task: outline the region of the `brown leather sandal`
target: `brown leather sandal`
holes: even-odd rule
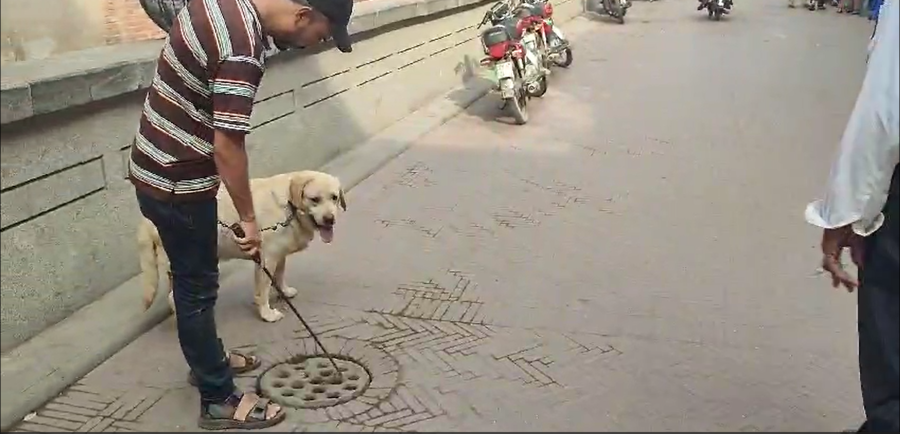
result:
[[[261,366],[261,360],[256,356],[251,354],[247,354],[237,350],[232,350],[228,352],[229,362],[234,374],[241,374],[253,371]],[[192,370],[188,376],[188,383],[192,386],[197,387],[199,383]],[[237,365],[235,364],[235,360],[243,360],[243,364]]]
[[[255,394],[245,393],[246,394],[233,396],[221,404],[207,404],[203,409],[198,424],[201,429],[210,430],[224,430],[231,429],[252,430],[268,428],[276,425],[284,421],[287,413],[279,405],[272,403],[268,399],[262,398]]]

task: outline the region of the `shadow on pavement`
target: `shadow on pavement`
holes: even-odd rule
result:
[[[501,101],[492,90],[496,85],[495,81],[486,76],[491,73],[485,67],[481,66],[478,59],[470,55],[466,55],[456,67],[454,71],[462,77],[462,87],[452,90],[449,94],[448,98],[462,108],[465,114],[477,117],[485,121],[494,122],[501,113],[499,109]],[[483,98],[497,101],[495,105],[487,104],[472,104],[470,96],[472,92],[487,92]]]

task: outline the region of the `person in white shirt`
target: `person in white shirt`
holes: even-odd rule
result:
[[[900,247],[900,176],[898,168],[898,149],[900,145],[900,53],[900,24],[898,0],[889,0],[884,3],[871,46],[866,75],[854,109],[845,130],[837,157],[833,165],[824,198],[809,205],[805,213],[808,222],[824,229],[821,245],[823,255],[822,268],[830,274],[834,287],[844,286],[849,292],[858,289],[858,324],[860,377],[866,420],[858,432],[900,432],[900,311]],[[846,248],[858,269],[858,280],[843,268],[841,257]]]

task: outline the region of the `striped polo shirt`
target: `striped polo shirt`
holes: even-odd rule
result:
[[[129,178],[138,190],[160,200],[181,201],[214,197],[221,183],[213,157],[213,139],[215,129],[240,134],[249,132],[254,97],[264,72],[264,56],[267,46],[257,11],[250,0],[192,0],[179,14],[170,32],[158,61],[156,72],[144,104],[138,132],[131,148]]]

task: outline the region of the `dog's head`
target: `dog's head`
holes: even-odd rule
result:
[[[335,226],[339,207],[342,211],[347,209],[345,196],[338,178],[325,173],[308,171],[300,173],[291,179],[290,190],[290,197],[292,202],[314,227],[318,231],[323,242],[330,243],[333,239]]]

